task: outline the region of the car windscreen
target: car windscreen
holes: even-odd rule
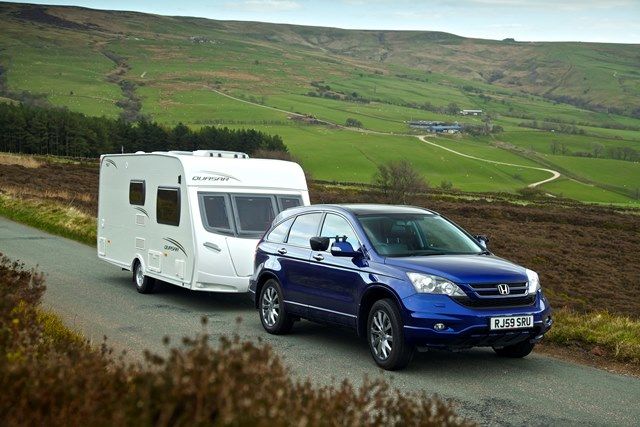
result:
[[[383,256],[396,257],[464,254],[477,254],[482,253],[483,249],[463,231],[452,223],[439,215],[431,214],[403,214],[385,213],[362,215],[358,217],[363,229],[377,253]]]

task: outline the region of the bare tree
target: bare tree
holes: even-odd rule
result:
[[[379,187],[383,192],[388,202],[407,204],[411,197],[417,193],[425,192],[428,188],[428,184],[423,177],[414,167],[411,163],[406,160],[401,160],[397,161],[390,161],[384,164],[379,165],[377,170],[373,177],[373,184]]]

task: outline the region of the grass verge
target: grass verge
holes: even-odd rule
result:
[[[72,206],[66,206],[62,204],[50,201],[29,200],[10,196],[6,194],[0,194],[0,214],[12,220],[36,227],[45,231],[82,242],[91,245],[95,245],[96,239],[96,219]]]
[[[587,313],[579,313],[565,308],[554,312],[554,325],[549,333],[545,337],[545,341],[563,346],[577,346],[588,351],[595,356],[607,357],[618,362],[640,365],[640,321],[624,316],[616,315],[607,312]]]
[[[391,389],[387,381],[365,381],[359,388],[345,381],[336,386],[315,387],[308,381],[295,380],[269,345],[242,341],[237,337],[222,337],[214,347],[205,331],[194,338],[184,337],[180,345],[168,349],[166,356],[145,353],[145,362],[128,363],[121,357],[114,357],[105,344],[97,350],[80,336],[66,328],[58,318],[41,310],[39,304],[45,289],[43,276],[26,270],[20,265],[9,260],[0,253],[0,388],[3,392],[0,398],[0,417],[4,426],[39,425],[217,425],[297,425],[318,426],[322,425],[463,426],[472,424],[457,415],[450,404],[435,396],[429,397],[424,393],[404,393]]]

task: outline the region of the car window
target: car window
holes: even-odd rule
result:
[[[238,229],[238,233],[262,234],[270,227],[272,222],[276,215],[275,209],[272,196],[234,196]]]
[[[358,249],[360,246],[359,240],[355,234],[351,225],[346,219],[338,215],[332,214],[327,214],[322,227],[321,236],[324,237],[329,237],[331,240],[331,244],[335,243],[336,237],[345,238],[347,242],[351,243],[354,249]]]
[[[322,217],[322,213],[313,213],[298,216],[294,222],[289,233],[287,243],[298,246],[310,248],[310,238],[317,236],[320,221]]]
[[[277,226],[267,235],[266,240],[270,242],[277,243],[283,243],[286,238],[290,228],[295,218],[290,218]]]

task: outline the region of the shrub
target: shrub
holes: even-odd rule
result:
[[[451,181],[447,180],[442,180],[439,187],[443,190],[449,190],[453,189],[453,184]]]
[[[105,344],[97,351],[75,334],[61,331],[61,323],[39,316],[38,304],[44,289],[42,275],[25,271],[21,265],[11,262],[0,255],[0,386],[3,392],[0,398],[0,418],[5,426],[32,425],[284,425],[470,425],[454,413],[450,405],[437,398],[391,390],[387,382],[365,380],[359,388],[346,381],[336,386],[315,387],[310,383],[293,380],[281,360],[268,345],[241,341],[238,337],[220,339],[218,347],[213,347],[207,334],[203,333],[194,338],[184,338],[180,346],[168,349],[166,357],[146,352],[144,362],[128,364],[121,358],[114,358]]]
[[[373,178],[373,184],[379,187],[384,193],[385,197],[389,203],[398,203],[407,204],[413,195],[425,192],[428,187],[427,183],[419,172],[414,167],[411,163],[406,160],[392,161],[379,165],[377,170]]]
[[[356,119],[352,118],[347,118],[345,124],[347,127],[351,127],[362,128],[363,125],[362,122]]]
[[[539,198],[544,196],[544,192],[541,188],[537,187],[531,187],[527,186],[519,189],[517,191],[523,198],[532,199]]]

